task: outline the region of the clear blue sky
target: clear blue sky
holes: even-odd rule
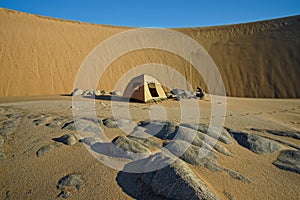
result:
[[[184,27],[207,26],[238,23],[269,19],[300,14],[300,0],[193,0],[184,0],[180,1],[176,0],[88,0],[0,0],[0,7],[22,11],[40,15],[92,23],[127,26],[148,27]]]

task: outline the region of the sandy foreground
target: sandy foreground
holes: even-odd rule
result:
[[[107,166],[93,156],[81,141],[73,145],[67,145],[53,140],[67,133],[76,134],[75,130],[62,129],[62,124],[54,118],[60,118],[62,123],[73,119],[72,109],[76,109],[72,103],[72,97],[64,96],[46,96],[42,97],[13,97],[0,99],[0,122],[1,134],[6,133],[3,149],[5,157],[0,163],[0,199],[56,199],[61,191],[57,186],[60,179],[68,174],[79,173],[85,185],[79,189],[72,189],[69,199],[133,199],[137,198],[126,190],[128,183],[133,187],[137,184],[133,181],[125,184],[118,181],[118,171]],[[258,135],[285,142],[285,144],[279,143],[282,149],[272,153],[258,154],[253,152],[239,144],[236,140],[232,139],[232,144],[222,144],[233,156],[227,156],[218,152],[218,157],[217,161],[219,165],[237,172],[246,177],[248,181],[239,180],[234,178],[224,171],[219,172],[205,168],[207,167],[187,164],[197,176],[201,180],[221,199],[298,199],[300,195],[299,185],[300,179],[300,174],[278,168],[273,163],[277,158],[282,150],[289,149],[297,150],[300,146],[300,139],[272,134],[264,130],[289,131],[299,135],[300,127],[300,101],[296,99],[257,99],[235,98],[227,97],[226,102],[226,113],[224,127],[232,129]],[[88,105],[94,105],[98,119],[112,118],[112,110],[120,110],[127,106],[134,124],[144,120],[154,119],[163,116],[170,121],[180,123],[181,111],[181,104],[191,100],[185,100],[181,102],[170,100],[157,104],[146,104],[118,102],[111,106],[111,101],[99,100],[94,101],[82,98]],[[195,102],[200,106],[200,123],[209,123],[211,118],[217,116],[211,116],[211,101],[209,100]],[[120,128],[108,128],[101,125],[106,136],[111,139],[119,135],[127,135]],[[49,144],[54,147],[50,152],[38,157],[37,152],[41,147]],[[4,129],[6,121],[16,121],[10,128]],[[87,116],[91,113],[82,113]]]

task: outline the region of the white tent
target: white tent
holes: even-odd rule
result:
[[[151,76],[144,74],[139,76],[132,79],[128,84],[124,92],[123,96],[129,98],[137,100],[144,102],[149,102],[153,100],[165,99],[167,98],[165,93],[161,85],[158,80],[157,80]]]

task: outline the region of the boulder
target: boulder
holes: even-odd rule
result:
[[[3,136],[1,134],[0,137],[0,147],[1,149],[5,141]]]
[[[176,132],[178,128],[178,124],[173,122],[168,121],[162,122],[164,121],[140,121],[138,125],[147,129],[147,133],[156,137],[164,140],[166,139],[170,139],[170,140],[174,138],[176,134]]]
[[[121,96],[121,92],[117,91],[112,91],[114,92],[110,92],[111,95],[116,96]]]
[[[115,144],[111,146],[110,151],[112,154],[112,155],[120,157],[128,158],[134,160],[136,160],[147,157],[152,153],[148,149],[139,143],[124,136],[118,136],[112,140],[112,143]]]
[[[300,151],[294,150],[283,150],[280,154],[276,161],[273,164],[281,169],[298,173],[299,175],[300,173]]]
[[[180,126],[177,132],[176,137],[177,140],[182,140],[192,144],[199,147],[204,147],[208,149],[214,149],[219,152],[225,155],[229,156],[233,156],[228,150],[217,142],[217,140],[201,132],[194,129],[192,129]]]
[[[82,96],[84,92],[82,89],[76,88],[76,90],[75,88],[71,94],[73,96]]]
[[[226,144],[232,144],[232,138],[230,134],[227,130],[222,127],[218,127],[213,125],[212,124],[209,130],[209,124],[189,124],[185,123],[180,125],[182,126],[194,129],[194,130],[198,130],[210,136],[211,137],[216,139]]]
[[[50,152],[54,149],[53,145],[47,144],[49,145],[46,145],[42,147],[36,152],[36,156],[39,157],[44,155]]]
[[[128,139],[135,141],[144,146],[147,148],[159,148],[159,150],[162,146],[162,145],[150,138],[143,138],[131,136],[130,135],[126,137],[130,138]]]
[[[124,127],[131,125],[135,126],[136,125],[133,121],[125,119],[117,119],[111,118],[107,118],[103,120],[102,121],[103,125],[109,128],[113,128]]]
[[[135,166],[139,166],[141,163],[145,166],[166,166],[162,168],[151,172],[138,174],[134,174],[123,172],[119,172],[117,179],[119,185],[124,188],[126,192],[135,198],[140,199],[172,199],[176,200],[187,199],[196,200],[205,199],[209,200],[218,199],[218,198],[203,181],[198,178],[193,172],[183,161],[179,160],[174,161],[169,157],[162,153],[158,153],[145,159],[131,163],[127,164],[124,169],[131,168]]]
[[[61,190],[61,191],[58,196],[58,197],[67,198],[72,194],[70,193],[80,189],[81,188],[85,186],[85,184],[83,180],[81,179],[81,175],[79,174],[74,173],[65,176],[59,180],[58,184],[56,185],[57,189]]]
[[[200,166],[207,166],[211,169],[217,166],[216,161],[218,157],[216,153],[206,148],[201,148],[180,140],[175,140],[177,141],[172,141],[164,144],[165,148],[169,151],[176,156],[177,156],[186,162],[193,165]],[[220,171],[220,169],[218,170],[216,167],[216,171]]]
[[[97,97],[98,96],[102,95],[101,90],[95,90],[94,93]]]
[[[66,134],[64,135],[59,138],[54,138],[53,140],[57,142],[60,142],[66,145],[73,145],[77,143],[77,138],[72,134]]]
[[[94,96],[95,94],[94,90],[90,89],[86,90],[85,89],[82,95],[85,96]]]
[[[267,139],[261,136],[253,134],[250,134],[242,132],[238,132],[234,131],[231,130],[231,133],[236,141],[242,146],[246,148],[255,153],[260,154],[272,153],[278,151],[282,149],[282,146],[278,143],[269,139]]]
[[[175,89],[171,90],[171,93],[175,95],[177,100],[186,99],[197,98],[196,95],[197,94],[193,91],[186,90],[182,89]]]

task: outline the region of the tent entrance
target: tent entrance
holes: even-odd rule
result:
[[[159,97],[159,95],[156,88],[155,83],[148,83],[148,86],[150,93],[152,97]]]

